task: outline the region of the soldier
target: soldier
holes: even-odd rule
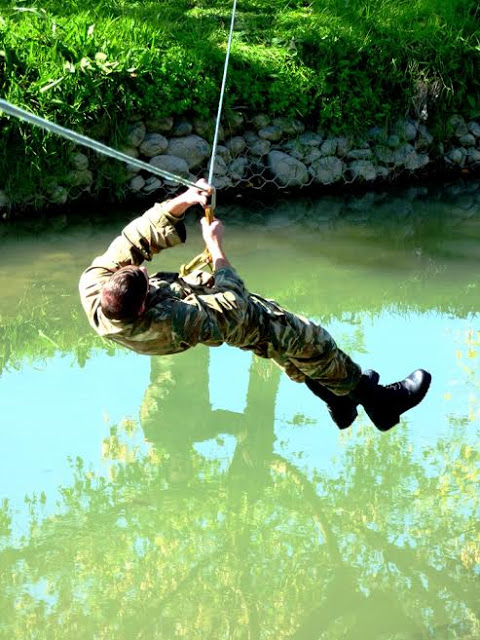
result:
[[[257,356],[273,359],[292,380],[305,383],[312,392],[326,402],[330,415],[340,429],[349,427],[357,416],[357,405],[362,404],[373,423],[379,430],[386,431],[399,422],[400,415],[420,402],[428,391],[431,375],[419,368],[402,381],[386,386],[379,385],[379,374],[370,370],[364,372],[349,356],[339,349],[333,339],[325,329],[305,318],[287,311],[274,302],[247,291],[242,280],[228,261],[222,246],[224,227],[217,218],[210,225],[202,219],[202,234],[211,258],[213,275],[200,270],[182,278],[178,273],[159,272],[149,276],[142,264],[161,251],[185,242],[186,232],[183,220],[187,209],[196,204],[206,206],[211,187],[203,179],[185,192],[161,204],[156,204],[143,215],[128,224],[103,255],[97,257],[81,276],[79,288],[82,304],[92,327],[100,335],[141,354],[162,355],[181,352],[200,343],[210,346],[218,346],[224,343],[255,352]]]

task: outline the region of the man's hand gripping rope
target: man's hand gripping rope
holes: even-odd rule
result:
[[[196,269],[201,269],[207,266],[212,270],[212,264],[213,262],[211,253],[207,245],[203,252],[198,255],[188,263],[180,267],[180,276],[186,276]],[[210,187],[211,190],[208,196],[206,204],[203,205],[205,215],[202,221],[202,226],[204,230],[206,225],[207,226],[211,225],[215,219],[216,195],[215,187]],[[204,240],[205,238],[205,232],[204,234]]]

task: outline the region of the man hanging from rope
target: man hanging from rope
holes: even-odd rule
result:
[[[141,354],[152,355],[174,354],[199,344],[218,346],[224,343],[254,352],[257,356],[273,359],[291,379],[306,384],[312,392],[326,402],[330,415],[339,428],[349,427],[357,416],[357,405],[361,404],[376,427],[385,432],[399,422],[400,415],[420,402],[428,391],[431,375],[419,368],[402,381],[386,386],[379,385],[379,375],[371,370],[363,372],[336,344],[332,337],[321,326],[284,309],[274,302],[247,291],[243,282],[227,259],[222,244],[224,228],[220,220],[216,219],[210,224],[202,218],[202,234],[211,258],[213,274],[198,270],[183,278],[177,273],[160,272],[149,276],[142,264],[161,251],[186,241],[186,232],[183,220],[188,209],[197,203],[205,207],[212,189],[204,179],[181,194],[161,204],[156,204],[143,215],[128,224],[103,255],[97,257],[81,276],[80,293],[83,306],[92,327],[98,334]]]

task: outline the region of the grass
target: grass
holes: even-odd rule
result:
[[[456,111],[471,119],[480,115],[480,51],[478,23],[480,11],[473,0],[239,0],[230,64],[225,108],[240,108],[250,115],[259,111],[300,118],[313,128],[320,127],[331,133],[357,133],[374,124],[384,124],[402,115],[417,115],[426,107],[432,127]],[[0,97],[73,128],[120,147],[128,119],[138,114],[146,118],[170,115],[211,116],[216,112],[232,6],[231,0],[25,0],[4,2],[0,10]],[[26,190],[42,175],[65,171],[65,160],[58,155],[58,139],[3,117],[0,127],[4,142],[0,166],[5,181],[0,187],[11,193]],[[28,164],[28,186],[8,166],[13,153],[24,172]]]

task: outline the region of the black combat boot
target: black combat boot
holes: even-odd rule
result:
[[[400,415],[419,404],[425,396],[431,383],[431,374],[421,369],[417,369],[402,381],[384,386],[380,385],[369,376],[363,374],[357,386],[349,395],[353,401],[363,405],[367,414],[375,426],[382,431],[386,431],[400,422]]]
[[[314,394],[325,402],[328,410],[332,419],[340,429],[346,429],[352,424],[358,415],[357,408],[358,401],[356,401],[349,395],[338,396],[329,390],[319,382],[313,379],[307,378],[305,382],[307,386]],[[371,385],[377,385],[380,377],[376,371],[368,370],[361,374],[371,381]]]

